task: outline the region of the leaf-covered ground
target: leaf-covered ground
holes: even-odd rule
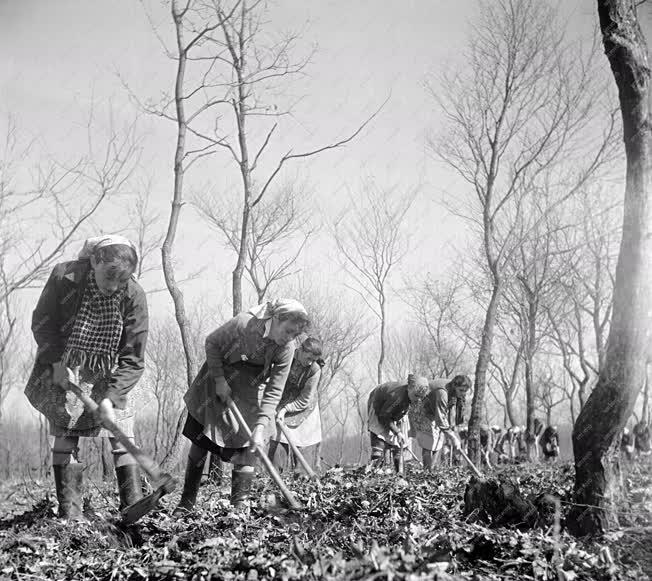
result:
[[[201,488],[197,513],[182,519],[170,517],[179,493],[165,499],[162,509],[129,528],[116,527],[115,493],[88,482],[86,489],[87,523],[64,524],[55,520],[52,485],[32,482],[0,486],[0,565],[0,579],[85,579],[118,581],[128,579],[243,579],[353,579],[596,580],[645,579],[652,566],[652,469],[638,466],[629,473],[620,509],[621,529],[598,542],[586,543],[576,540],[563,531],[556,537],[554,525],[524,532],[504,528],[496,529],[462,518],[463,495],[468,472],[459,468],[445,469],[431,476],[411,468],[403,479],[381,469],[376,472],[331,470],[322,477],[321,486],[300,476],[288,483],[306,508],[300,512],[283,509],[279,494],[263,476],[256,483],[256,498],[247,517],[229,510],[227,489],[208,485]],[[505,474],[517,480],[523,493],[534,496],[547,491],[561,498],[563,514],[567,511],[572,485],[571,467],[516,466],[502,469]]]

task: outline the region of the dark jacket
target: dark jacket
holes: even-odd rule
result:
[[[256,425],[267,425],[271,419],[281,398],[291,365],[295,347],[293,341],[284,346],[278,346],[272,339],[263,337],[265,330],[266,320],[257,318],[247,312],[242,312],[208,335],[205,343],[206,353],[206,361],[184,397],[189,413],[204,426],[207,420],[205,416],[208,401],[212,402],[209,408],[221,414],[224,408],[223,404],[215,398],[214,380],[224,377],[232,390],[234,401],[240,398],[243,406],[240,410],[252,428]],[[238,373],[238,368],[243,365],[249,369],[249,379],[245,379],[245,374]],[[258,402],[258,390],[263,386],[262,397]],[[232,443],[226,447],[241,447]]]
[[[42,292],[32,316],[32,331],[37,344],[36,364],[43,366],[48,365],[61,360],[86,288],[88,275],[91,267],[89,260],[77,260],[59,264],[55,266]],[[123,319],[123,330],[119,345],[117,361],[117,370],[108,378],[106,395],[117,409],[125,409],[128,392],[134,387],[144,372],[144,358],[148,329],[148,313],[146,295],[135,279],[130,279],[120,307]]]
[[[397,422],[403,418],[407,413],[409,408],[409,403],[407,384],[400,382],[387,382],[378,386],[370,393],[368,403],[368,410],[372,405],[380,423],[387,428],[391,422]]]

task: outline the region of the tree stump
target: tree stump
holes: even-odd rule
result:
[[[467,484],[464,497],[464,516],[473,515],[480,520],[489,523],[493,526],[515,526],[519,528],[531,528],[536,525],[538,518],[538,512],[536,506],[522,496],[515,482],[507,478],[495,479],[481,479],[473,476]]]

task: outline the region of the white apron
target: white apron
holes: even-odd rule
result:
[[[306,447],[318,444],[322,440],[321,421],[318,405],[317,405],[297,427],[287,427],[292,439],[296,446],[300,447]],[[288,442],[278,426],[276,435],[272,437],[273,440],[282,443]]]

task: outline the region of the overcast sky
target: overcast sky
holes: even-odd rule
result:
[[[283,121],[282,132],[269,149],[270,161],[292,148],[296,151],[314,148],[349,134],[389,97],[389,101],[370,127],[350,146],[292,166],[283,179],[298,179],[312,195],[321,215],[330,216],[344,206],[349,193],[359,190],[363,177],[372,177],[379,184],[395,185],[406,191],[419,186],[421,195],[410,219],[417,232],[414,249],[400,273],[442,272],[453,255],[449,244],[461,238],[461,225],[436,202],[459,186],[453,176],[427,154],[424,137],[437,128],[439,114],[431,97],[424,89],[424,81],[461,62],[460,54],[478,5],[475,0],[281,0],[269,4],[269,26],[272,31],[302,31],[297,50],[299,57],[316,45],[316,52],[304,76],[289,87],[286,99],[300,98],[292,117]],[[92,102],[98,119],[104,119],[110,102],[119,121],[129,121],[136,113],[118,76],[144,101],[173,88],[175,63],[166,58],[151,24],[166,43],[172,40],[173,28],[168,11],[158,2],[87,0],[0,0],[0,49],[4,66],[0,68],[0,101],[3,115],[11,113],[24,140],[34,139],[57,159],[73,159],[86,151],[85,125]],[[228,275],[235,261],[190,208],[185,208],[180,226],[178,252],[181,270],[192,271],[201,248],[201,261],[210,266],[205,277],[187,286],[190,299],[210,291],[212,297],[228,297],[230,290]],[[144,116],[139,125],[143,135],[143,163],[140,172],[152,180],[155,204],[162,209],[165,224],[172,188],[172,163],[175,133],[172,123]],[[229,170],[229,158],[222,155],[188,176],[188,192],[231,187],[234,183]],[[588,39],[597,24],[594,0],[560,3],[570,23],[569,33]],[[332,271],[333,244],[324,236],[316,238],[304,257],[304,269]],[[123,225],[124,210],[114,207],[97,218],[102,228],[109,232],[112,223]],[[155,313],[169,308],[168,297],[163,292],[150,300]],[[159,286],[157,276],[144,280],[144,286]]]

